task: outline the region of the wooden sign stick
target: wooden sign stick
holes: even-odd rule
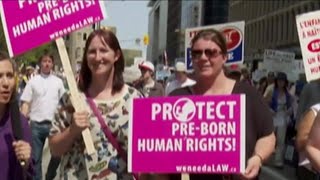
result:
[[[183,173],[181,175],[181,180],[190,180],[189,174]]]
[[[83,98],[82,99],[78,90],[74,75],[72,70],[71,67],[68,54],[65,45],[64,41],[62,38],[58,38],[57,40],[56,38],[56,42],[60,56],[63,67],[66,77],[71,95],[71,100],[74,107],[76,111],[81,111],[86,110],[86,106],[87,107]],[[91,136],[90,131],[88,128],[82,131],[82,137],[83,137],[87,152],[90,155],[95,153],[95,149],[93,143],[92,137]]]

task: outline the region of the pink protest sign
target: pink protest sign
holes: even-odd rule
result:
[[[185,172],[190,173],[202,173],[235,174],[244,172],[245,166],[245,95],[231,95],[229,96],[193,96],[139,99],[133,100],[133,106],[132,119],[129,125],[130,129],[129,142],[128,166],[129,172],[179,173]]]
[[[56,39],[76,30],[102,20],[105,18],[104,1],[94,0],[22,0],[16,1],[6,0],[4,1],[0,1],[0,11],[8,48],[10,56],[18,55],[52,40]]]

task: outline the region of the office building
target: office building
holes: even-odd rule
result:
[[[264,51],[264,49],[274,49],[292,52],[296,53],[296,58],[301,58],[301,53],[296,25],[296,15],[319,9],[320,1],[307,0],[303,1],[293,0],[272,1],[268,0],[231,0],[229,4],[229,21],[238,21],[245,20],[246,24],[245,29],[245,61],[249,62],[256,59],[262,59]]]

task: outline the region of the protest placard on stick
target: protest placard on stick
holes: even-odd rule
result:
[[[79,96],[79,95],[74,76],[72,72],[70,63],[62,37],[70,33],[100,21],[106,17],[106,13],[103,1],[96,0],[84,1],[60,1],[56,0],[44,1],[34,1],[21,0],[17,1],[0,1],[0,11],[5,35],[9,53],[11,57],[19,55],[50,41],[57,39],[56,41],[61,58],[64,70],[67,75],[68,86],[70,87],[73,104],[77,112],[85,109],[85,100]],[[87,128],[82,134],[85,142],[87,153],[91,154],[95,152],[90,132]]]

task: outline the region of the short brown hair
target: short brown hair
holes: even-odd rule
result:
[[[123,71],[124,73],[125,62],[123,54],[118,40],[114,33],[109,30],[105,30],[99,29],[100,30],[93,31],[89,36],[86,42],[80,71],[79,78],[79,82],[78,84],[79,88],[82,92],[86,92],[88,89],[91,82],[92,75],[87,63],[87,54],[89,46],[94,37],[99,36],[97,37],[101,37],[112,50],[119,53],[119,57],[117,61],[114,64],[114,73],[112,89],[112,94],[121,91],[122,88],[124,84]]]
[[[227,46],[225,38],[222,33],[214,29],[205,29],[207,30],[202,30],[198,32],[192,40],[191,43],[191,49],[192,49],[195,43],[200,39],[210,40],[215,43],[219,46],[223,55],[227,55]]]
[[[39,57],[38,60],[38,64],[41,64],[41,60],[42,61],[44,57],[49,57],[52,61],[53,62],[54,62],[54,58],[52,54],[46,53],[45,53]]]

